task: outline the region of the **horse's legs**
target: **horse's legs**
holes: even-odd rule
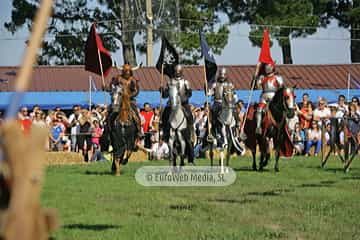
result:
[[[211,166],[213,166],[213,159],[214,155],[213,148],[213,142],[208,143],[210,144],[210,146],[209,153]]]
[[[185,164],[183,163],[184,161],[185,152],[186,148],[186,143],[185,139],[184,139],[182,134],[181,131],[177,131],[177,133],[178,139],[180,143],[181,153],[180,152],[181,160],[181,166],[182,166]]]
[[[252,156],[253,160],[252,169],[255,171],[257,171],[256,156],[256,150],[255,150],[253,151],[252,152]]]
[[[278,163],[280,155],[280,153],[279,149],[276,149],[275,156],[275,165],[274,170],[275,168],[275,172],[279,172],[279,168]]]
[[[174,140],[175,136],[175,131],[174,133],[173,129],[170,129],[169,144],[170,163],[172,166],[176,166],[176,160],[174,146],[175,148],[174,144],[175,144]]]
[[[121,158],[118,158],[118,157],[114,159],[115,171],[115,176],[120,176],[121,174]]]
[[[221,171],[220,169],[222,175],[224,172],[224,151],[223,147],[220,151],[220,161]]]

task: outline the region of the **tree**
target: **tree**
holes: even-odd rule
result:
[[[219,23],[221,22],[215,7],[219,1],[195,0],[173,0],[168,2],[160,13],[161,6],[157,5],[153,6],[156,10],[153,12],[160,12],[154,18],[154,41],[159,41],[164,34],[177,49],[180,56],[180,62],[184,64],[197,64],[201,57],[199,31],[200,30],[206,33],[207,40],[214,53],[221,54],[222,49],[226,46],[229,34],[228,25]],[[146,46],[145,35],[144,40],[136,46],[140,52],[146,53]]]
[[[335,18],[339,19],[339,25],[346,28],[349,28],[351,39],[350,49],[351,53],[351,60],[353,63],[360,62],[360,0],[337,0],[336,3],[336,10],[334,14]]]
[[[300,0],[296,1],[290,0],[252,0],[244,1],[230,0],[218,5],[218,9],[224,11],[229,17],[231,23],[246,22],[250,24],[251,28],[249,38],[254,46],[261,46],[262,32],[265,27],[269,28],[271,34],[278,42],[282,50],[283,59],[283,63],[288,64],[292,64],[293,62],[291,51],[291,43],[290,38],[305,37],[316,32],[316,28],[322,23],[320,16],[316,14],[312,1],[308,0]]]
[[[97,20],[97,28],[104,41],[105,47],[114,52],[122,47],[123,60],[133,65],[137,65],[134,40],[137,33],[144,36],[146,22],[144,8],[146,0],[80,0],[76,1],[70,0],[64,0],[55,2],[51,20],[48,31],[48,37],[44,38],[43,48],[39,58],[38,64],[84,64],[84,45],[91,23]],[[165,5],[165,1],[161,1],[162,4],[155,4],[154,12],[160,13],[155,21],[155,40],[164,34],[175,44],[182,54],[182,63],[196,63],[200,56],[198,33],[199,28],[212,33],[208,40],[215,53],[220,53],[226,44],[229,32],[226,26],[218,26],[219,20],[211,4],[204,0],[195,0],[177,1],[172,0]],[[39,4],[39,0],[13,0],[13,7],[11,17],[11,21],[4,24],[7,30],[14,33],[24,26],[30,30],[36,9]],[[182,21],[180,25],[178,20],[183,18],[198,19],[206,19],[206,21]],[[146,51],[146,40],[142,43],[138,44],[137,49],[141,51]],[[175,1],[181,3],[181,7],[176,5]],[[173,31],[180,26],[179,31]]]
[[[124,62],[136,65],[135,47],[133,42],[138,26],[137,16],[138,12],[135,8],[135,0],[126,0],[122,1],[118,4],[112,0],[97,0],[94,5],[94,1],[80,0],[75,1],[69,0],[55,2],[51,19],[47,33],[51,36],[44,39],[43,48],[39,60],[39,64],[83,64],[84,60],[84,45],[91,23],[98,20],[98,31],[104,33],[102,36],[106,48],[113,52],[120,48],[120,46],[115,39],[120,41],[122,45]],[[11,16],[11,21],[4,24],[5,28],[14,34],[19,29],[24,26],[30,30],[35,12],[39,4],[39,0],[13,0],[13,8]]]

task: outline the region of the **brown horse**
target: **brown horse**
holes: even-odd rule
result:
[[[274,97],[268,106],[268,108],[263,117],[262,126],[263,131],[261,135],[257,135],[255,132],[256,126],[255,111],[256,113],[256,105],[250,106],[245,125],[244,130],[247,137],[245,141],[246,146],[252,151],[253,163],[252,167],[255,171],[257,170],[256,157],[256,148],[258,144],[261,155],[260,156],[260,166],[259,170],[262,170],[267,164],[270,157],[270,151],[268,139],[272,138],[274,143],[275,151],[275,171],[279,171],[278,162],[280,155],[288,157],[292,155],[293,146],[287,129],[286,118],[293,118],[295,113],[295,96],[292,88],[280,88],[276,93]]]
[[[124,87],[124,90],[121,96],[121,101],[119,114],[112,124],[111,138],[111,142],[113,149],[113,158],[112,169],[116,175],[120,175],[121,168],[121,164],[125,165],[130,157],[136,146],[137,134],[138,129],[135,122],[137,118],[136,117],[135,107],[132,105],[128,87]]]

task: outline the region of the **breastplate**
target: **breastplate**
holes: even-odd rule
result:
[[[279,85],[277,81],[276,76],[266,77],[265,75],[262,80],[262,88],[264,92],[276,92],[279,87]]]
[[[176,80],[178,88],[179,93],[181,100],[181,102],[184,102],[188,100],[186,92],[186,88],[185,81],[183,78],[177,78]]]
[[[217,82],[214,90],[214,100],[218,102],[221,102],[222,100],[222,98],[224,90],[224,84],[226,83],[221,83]]]

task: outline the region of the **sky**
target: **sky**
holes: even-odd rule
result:
[[[350,35],[348,30],[338,27],[336,21],[333,21],[326,29],[322,28],[318,29],[316,33],[305,38],[291,39],[293,62],[295,64],[343,64],[350,63]],[[230,34],[227,45],[220,55],[214,55],[218,64],[227,65],[237,65],[256,64],[259,55],[260,49],[252,46],[247,36],[249,34],[250,28],[248,24],[243,23],[230,26]],[[13,35],[4,28],[4,23],[10,20],[11,14],[11,0],[0,0],[0,66],[14,66],[21,65],[22,58],[24,54],[25,46],[25,42],[29,34],[26,29],[22,29]],[[282,63],[282,56],[281,49],[275,40],[271,50],[273,59],[280,64]],[[121,48],[120,50],[112,54],[113,59],[119,64],[123,64]],[[155,64],[160,51],[160,41],[154,44],[154,50],[153,63]],[[146,66],[146,55],[137,53],[137,57],[138,63],[143,62]],[[134,40],[139,41],[139,37]]]

